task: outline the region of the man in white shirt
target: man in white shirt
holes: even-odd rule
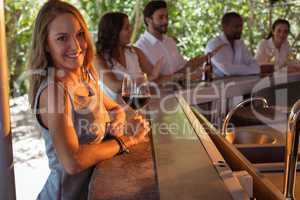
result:
[[[237,13],[233,12],[229,12],[224,15],[222,19],[222,27],[223,31],[220,35],[213,39],[208,42],[205,52],[209,52],[214,49],[221,44],[227,44],[212,58],[212,62],[214,74],[217,77],[229,75],[245,75],[252,74],[267,73],[272,72],[272,69],[263,68],[261,69],[241,38],[243,27],[243,20],[241,16]]]
[[[162,75],[171,75],[177,72],[183,72],[188,66],[193,70],[200,66],[204,62],[207,60],[207,56],[198,56],[187,61],[183,57],[180,53],[177,48],[176,43],[172,38],[166,35],[168,27],[168,14],[167,5],[165,1],[157,1],[150,1],[145,7],[143,12],[144,16],[144,21],[146,26],[146,30],[144,34],[139,38],[135,45],[142,50],[152,64],[155,64],[158,60],[162,58],[163,62],[162,67],[160,73]]]

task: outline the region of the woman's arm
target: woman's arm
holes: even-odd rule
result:
[[[111,125],[112,134],[116,135],[117,136],[122,136],[124,133],[124,128],[126,116],[124,109],[122,107],[109,97],[103,93],[100,95],[103,95],[103,102],[106,109],[107,110],[113,115],[113,119]]]
[[[79,144],[78,137],[75,131],[72,120],[70,99],[63,88],[52,83],[41,95],[40,102],[40,108],[47,111],[40,114],[42,122],[49,130],[50,135],[59,160],[66,171],[70,174],[75,174],[94,165],[100,161],[111,158],[118,153],[120,147],[114,139],[106,142],[102,142],[98,144],[85,144],[83,145]],[[138,140],[123,135],[121,139],[125,142],[127,148],[139,142]]]
[[[266,51],[267,49],[266,41],[268,40],[262,40],[258,43],[256,52],[255,57],[255,58],[258,64],[260,65],[271,64],[267,62],[269,61],[268,60],[270,56],[269,56]]]
[[[162,57],[159,59],[158,60],[154,66],[151,64],[149,60],[143,52],[138,48],[133,46],[134,49],[138,56],[140,66],[142,71],[148,75],[149,80],[156,80],[158,78],[160,74],[160,70],[162,66],[163,59]]]
[[[113,120],[111,125],[112,125],[111,129],[112,133],[113,134],[119,137],[124,135],[125,129],[125,122],[127,126],[126,131],[128,131],[132,133],[130,134],[135,136],[134,137],[138,142],[144,141],[145,136],[149,131],[150,130],[148,121],[141,116],[142,115],[137,115],[132,118],[126,123],[125,121],[126,115],[123,108],[118,104],[110,98],[104,94],[103,93],[104,97],[103,98],[105,107],[112,112],[113,112],[114,116],[114,120]],[[129,131],[128,128],[132,128]],[[133,127],[136,130],[132,130]]]
[[[299,72],[300,68],[300,62],[297,58],[296,51],[295,53],[291,47],[289,47],[288,52],[288,54],[286,60],[286,65],[290,68],[290,72],[291,71]]]

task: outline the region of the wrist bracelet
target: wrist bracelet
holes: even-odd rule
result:
[[[119,137],[113,136],[115,135],[110,135],[111,138],[115,140],[118,144],[120,148],[118,154],[128,153],[130,152],[128,148],[126,146],[122,139]]]
[[[119,138],[118,138],[121,144],[122,144],[123,152],[129,153],[130,151],[128,147],[126,146],[124,142],[121,138],[120,136]]]
[[[111,124],[109,121],[107,124],[106,122],[105,129],[104,140],[114,139],[118,144],[119,146],[119,150],[118,154],[121,154],[125,152],[127,153],[131,152],[129,150],[121,138],[114,135],[110,133],[110,130]]]

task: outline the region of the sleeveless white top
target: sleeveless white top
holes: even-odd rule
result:
[[[128,75],[133,77],[139,74],[143,73],[140,67],[138,56],[136,52],[133,47],[128,47],[127,49],[126,47],[124,52],[125,56],[126,67],[122,65],[117,61],[114,59],[111,60],[111,63],[106,57],[105,59],[108,65],[112,70],[118,80],[123,80],[124,74]],[[101,77],[104,75],[100,73],[99,84],[101,89],[103,90],[105,94],[115,100],[117,99],[117,94],[107,86],[104,83]]]
[[[114,73],[118,79],[118,80],[122,80],[125,73],[126,74],[132,76],[134,76],[142,73],[139,62],[137,53],[136,53],[134,49],[130,47],[126,48],[125,48],[124,54],[125,54],[126,67],[121,65],[119,62],[114,59],[112,59],[112,63],[107,62],[113,70]]]

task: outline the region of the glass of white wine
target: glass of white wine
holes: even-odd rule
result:
[[[269,58],[268,62],[269,64],[274,66],[275,64],[275,60],[276,62],[275,57],[275,50],[273,47],[270,51]]]
[[[293,49],[288,53],[287,59],[288,61],[292,61],[296,60],[296,57],[297,53],[295,48],[291,48]]]

